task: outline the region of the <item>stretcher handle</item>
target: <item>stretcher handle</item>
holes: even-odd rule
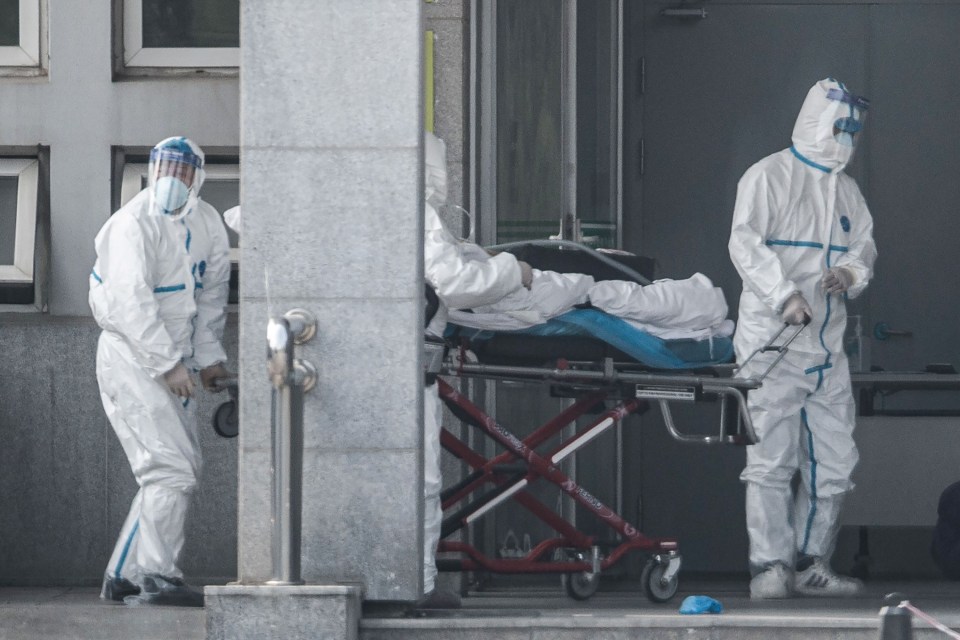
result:
[[[218,378],[213,381],[211,385],[215,391],[236,389],[238,385],[238,376],[230,376],[228,377]]]
[[[736,403],[738,413],[743,429],[743,435],[730,435],[726,429],[726,418],[721,407],[720,432],[718,436],[693,435],[681,433],[677,427],[672,415],[669,400],[659,400],[658,405],[668,432],[674,440],[685,443],[708,445],[721,444],[756,444],[759,440],[755,432],[751,418],[747,409],[746,398],[740,390],[734,387],[723,385],[717,385],[709,387],[705,385],[704,390],[729,398]]]
[[[784,331],[792,325],[785,323],[779,330],[767,343],[756,350],[742,363],[736,369],[737,371],[741,370],[758,354],[762,352],[764,353],[773,351],[779,354],[757,379],[758,382],[762,382],[771,371],[776,367],[789,351],[789,347],[810,322],[809,316],[804,315],[804,322],[797,326],[796,330],[781,344],[775,344],[780,338]]]

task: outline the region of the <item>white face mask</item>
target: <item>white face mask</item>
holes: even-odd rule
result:
[[[170,176],[165,176],[158,179],[154,187],[154,200],[158,208],[164,213],[169,215],[175,213],[187,203],[190,194],[189,189],[183,181],[177,178]]]
[[[845,132],[841,131],[836,134],[835,137],[839,143],[843,146],[854,148],[854,138],[852,134]]]

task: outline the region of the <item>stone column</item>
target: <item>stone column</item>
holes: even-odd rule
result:
[[[256,585],[270,578],[270,390],[265,367],[266,319],[299,306],[318,317],[317,337],[297,350],[319,370],[317,387],[306,395],[303,476],[302,574],[308,584],[356,583],[369,600],[415,600],[422,591],[422,390],[421,349],[423,321],[421,124],[422,120],[422,0],[347,2],[340,0],[261,0],[241,3],[241,91],[242,235],[240,313],[239,585]],[[227,587],[208,598],[208,604],[234,594]]]

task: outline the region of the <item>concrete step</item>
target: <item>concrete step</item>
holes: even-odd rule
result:
[[[625,640],[631,638],[678,640],[795,640],[877,640],[885,594],[901,591],[916,606],[952,628],[960,628],[960,584],[941,582],[904,583],[892,582],[868,583],[865,595],[849,599],[794,598],[777,601],[750,601],[745,584],[707,582],[682,591],[667,604],[650,603],[636,590],[603,591],[583,603],[565,597],[554,589],[475,593],[466,598],[461,610],[414,612],[367,607],[361,622],[361,640],[477,640],[494,638],[508,640]],[[725,609],[719,615],[682,615],[677,612],[684,596],[706,594],[720,601]],[[948,636],[915,619],[913,637],[917,640],[939,640]]]
[[[950,627],[960,629],[960,582],[870,582],[862,597],[840,600],[800,598],[778,601],[750,601],[742,583],[691,582],[668,604],[652,604],[635,589],[603,590],[588,601],[573,601],[556,588],[508,589],[470,593],[460,610],[410,613],[405,605],[366,605],[360,625],[360,640],[626,640],[631,638],[682,640],[838,639],[877,640],[884,595],[895,590],[906,594],[912,603]],[[198,640],[206,637],[206,611],[171,607],[131,607],[99,601],[97,588],[0,588],[0,640],[75,640],[147,638],[162,640]],[[724,612],[716,615],[680,615],[677,609],[685,596],[693,594],[709,595],[723,603]],[[913,637],[917,640],[939,640],[948,637],[915,619]]]
[[[204,609],[175,607],[127,607],[120,603],[100,601],[98,588],[79,587],[75,588],[0,588],[0,640],[76,640],[150,638],[157,640],[202,640],[206,637]]]

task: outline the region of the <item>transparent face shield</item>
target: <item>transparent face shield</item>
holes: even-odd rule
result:
[[[835,140],[841,145],[852,148],[855,146],[858,135],[862,130],[869,107],[869,100],[852,94],[842,89],[834,87],[829,89],[826,96],[832,107],[825,116],[831,120],[832,134]]]
[[[149,185],[156,205],[164,214],[174,214],[187,204],[191,194],[196,192],[197,177],[202,165],[202,159],[195,154],[171,149],[154,149],[151,153],[149,171]]]

